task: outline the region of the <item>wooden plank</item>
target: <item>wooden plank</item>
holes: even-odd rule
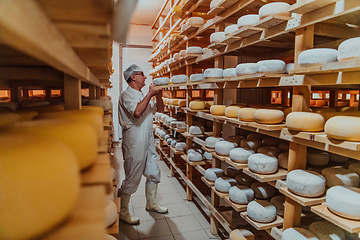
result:
[[[225,47],[226,45],[225,43],[221,42],[214,42],[212,43],[206,47],[211,49],[213,49],[211,50],[222,48],[220,47]]]
[[[338,140],[326,137],[328,136],[326,135],[315,135],[315,141],[316,141],[327,144],[328,145],[332,145],[337,147],[354,151],[360,151],[360,142],[355,142]],[[360,152],[359,153],[360,155]]]
[[[236,31],[231,34],[235,37],[245,38],[255,34],[263,31],[264,29],[259,27],[247,26],[239,28],[237,31]]]
[[[212,154],[214,158],[219,159],[221,161],[225,162],[227,158],[228,160],[229,158],[229,156],[222,156],[218,154],[214,151],[215,152],[211,152],[211,154]]]
[[[225,37],[226,38],[221,41],[222,44],[226,44],[226,45],[240,40],[241,38],[242,37],[233,36],[231,33],[230,35]]]
[[[193,138],[193,142],[194,142],[202,147],[205,146],[205,141],[200,139],[201,138],[195,137]]]
[[[194,26],[186,23],[180,28],[182,29],[180,33],[180,35],[185,35],[185,36],[190,34],[191,32],[195,31],[200,27],[198,26]]]
[[[35,67],[0,67],[0,73],[1,71],[0,80],[41,80],[49,82],[52,81],[61,80],[61,82],[64,78],[64,74],[61,72],[52,68],[48,67],[43,67],[39,68]]]
[[[175,148],[170,146],[170,147],[174,154],[179,155],[183,155],[186,154],[182,151],[179,151],[175,149]]]
[[[212,188],[211,186],[211,190],[220,198],[223,199],[230,194],[227,193],[224,193],[216,190],[214,185]]]
[[[114,223],[106,228],[107,235],[108,234],[114,236],[116,238],[118,237],[119,233],[119,213],[116,214],[118,215]]]
[[[269,229],[273,227],[281,226],[283,223],[283,218],[277,215],[275,220],[273,222],[269,223],[262,223],[256,222],[251,219],[248,217],[247,212],[241,212],[240,215],[251,225],[256,229],[259,230],[264,230]]]
[[[291,17],[271,15],[263,19],[259,22],[253,25],[255,27],[261,28],[265,28],[267,29],[275,26],[280,24],[284,22],[286,22],[291,19]]]
[[[277,172],[273,174],[261,174],[250,171],[249,168],[244,168],[243,171],[244,173],[260,182],[269,182],[284,179],[286,179],[287,171],[287,170],[280,168],[279,168]]]
[[[237,169],[243,169],[247,167],[248,166],[247,163],[238,163],[233,161],[229,158],[227,158],[226,157],[225,162],[231,166],[235,167]]]
[[[64,79],[64,96],[65,108],[66,110],[79,109],[81,108],[81,81],[75,78],[65,74]]]
[[[210,9],[207,14],[210,15],[218,15],[223,12],[228,8],[238,2],[240,0],[222,0],[218,5]]]
[[[303,14],[319,9],[323,7],[339,1],[340,0],[304,0],[299,2],[298,2],[290,6],[289,11],[293,13],[302,14]]]
[[[242,212],[247,210],[247,204],[239,204],[234,202],[230,200],[229,196],[225,196],[224,200],[236,211],[238,212]]]
[[[182,155],[181,156],[181,157],[184,161],[191,166],[203,165],[207,164],[203,161],[190,161],[188,158],[186,154]]]
[[[206,151],[210,153],[215,152],[215,148],[209,148],[205,146],[202,146],[202,148],[205,152]]]
[[[283,187],[279,189],[280,193],[281,193],[297,202],[298,203],[302,206],[311,206],[318,205],[325,202],[326,200],[326,193],[325,193],[318,197],[305,197],[297,195],[289,191],[287,187]]]
[[[214,186],[215,182],[209,181],[204,177],[201,177],[201,179],[205,184],[206,185],[211,188],[212,187]]]

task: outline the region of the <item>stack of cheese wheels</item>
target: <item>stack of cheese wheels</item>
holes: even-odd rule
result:
[[[202,48],[197,46],[193,46],[191,47],[187,47],[186,49],[186,53],[189,54],[202,54],[203,52]]]
[[[155,78],[153,81],[154,84],[158,86],[161,85],[166,85],[170,83],[170,79],[167,77],[163,77],[159,78]]]
[[[105,221],[106,227],[108,227],[113,224],[116,220],[117,216],[117,207],[115,203],[113,201],[106,199],[105,210]]]
[[[236,74],[238,75],[251,74],[255,74],[256,72],[256,67],[255,69],[256,63],[241,63],[243,64],[238,64],[236,67]]]
[[[339,186],[354,187],[358,187],[359,185],[359,175],[352,171],[351,170],[340,167],[330,167],[322,170],[322,174],[326,180],[326,185],[327,187],[331,187],[339,185]]]
[[[278,163],[279,167],[283,168],[284,169],[288,169],[288,164],[289,152],[282,152],[282,153],[278,155]]]
[[[249,176],[243,173],[241,173],[236,175],[235,179],[239,185],[241,185],[251,187],[251,186],[256,180]]]
[[[337,57],[338,61],[344,61],[355,60],[359,60],[360,58],[360,37],[355,37],[357,38],[352,38],[344,41],[339,45],[338,50],[338,55]]]
[[[236,136],[228,136],[226,139],[226,141],[228,141],[236,144],[236,146],[240,146],[241,141],[243,138],[243,136],[238,135]]]
[[[186,105],[186,99],[179,99],[178,102],[178,106],[183,107],[187,106]]]
[[[306,50],[300,53],[298,57],[298,63],[300,66],[304,66],[308,65],[335,62],[337,61],[337,54],[338,54],[336,49],[324,48],[318,48],[316,49],[312,49]]]
[[[325,221],[320,221],[316,222],[313,222],[309,227],[309,231],[310,231],[315,234],[318,239],[334,239],[345,240],[345,234],[343,230],[339,227],[329,222]]]
[[[248,122],[252,122],[255,121],[255,115],[254,117],[255,111],[258,109],[254,108],[240,108],[238,111],[238,116],[239,120]]]
[[[315,234],[314,234],[308,230],[301,228],[296,227],[292,228],[288,228],[283,231],[281,240],[318,240],[318,239]]]
[[[237,76],[236,72],[236,68],[228,68],[223,71],[223,75],[224,79],[226,77],[235,77]]]
[[[180,75],[176,75],[172,76],[170,81],[173,83],[186,83],[188,81],[188,77],[186,75],[182,74]]]
[[[269,202],[264,200],[254,200],[249,203],[247,207],[247,214],[249,218],[257,222],[264,223],[268,223],[274,221],[276,218],[276,207]]]
[[[255,240],[255,238],[254,234],[249,231],[250,230],[242,229],[234,229],[230,234],[229,239],[232,240]]]
[[[219,68],[209,68],[204,71],[204,77],[207,78],[222,78],[223,76],[223,69]]]
[[[286,125],[290,130],[301,131],[315,132],[322,131],[324,128],[325,121],[322,115],[321,114],[306,112],[292,112],[287,115],[286,121]]]
[[[238,28],[246,27],[247,26],[251,26],[259,22],[259,15],[255,14],[248,14],[243,16],[238,19],[237,24]]]
[[[334,186],[329,189],[326,194],[326,203],[328,208],[334,213],[342,217],[343,217],[355,220],[360,220],[360,189],[354,187]]]
[[[191,82],[195,82],[200,81],[205,79],[204,74],[202,73],[198,73],[200,74],[194,74],[190,75],[190,80]]]
[[[228,26],[227,26],[224,31],[225,35],[225,36],[229,36],[230,35],[234,32],[238,30],[238,28],[237,24],[233,24]]]
[[[256,68],[256,72],[263,73],[285,73],[286,71],[286,64],[284,61],[280,60],[263,60],[257,62],[255,68]]]
[[[225,115],[225,111],[227,107],[226,105],[212,105],[210,108],[210,112],[212,115],[223,116]]]
[[[241,148],[235,148],[231,150],[229,154],[230,155],[230,159],[235,162],[242,163],[247,163],[248,161],[249,156],[255,153],[253,150],[248,150]]]
[[[262,140],[254,140],[244,139],[242,140],[241,141],[240,146],[241,148],[250,149],[254,151],[255,152],[257,152],[260,147],[262,146],[261,141]]]
[[[290,191],[298,195],[308,197],[317,197],[323,194],[325,190],[325,178],[321,175],[318,173],[311,171],[297,169],[289,172],[286,179],[287,187]]]
[[[210,168],[206,170],[204,176],[206,180],[214,182],[217,178],[225,176],[225,174],[223,170],[219,168]]]
[[[324,166],[328,164],[329,162],[329,155],[327,152],[315,149],[308,149],[307,156],[306,156],[308,164],[314,166]]]
[[[231,150],[235,148],[233,143],[226,141],[220,141],[215,144],[215,149],[216,153],[220,155],[227,156],[229,155]]]
[[[205,146],[208,148],[215,148],[215,144],[221,141],[224,141],[222,140],[224,139],[215,137],[209,136],[211,137],[207,137],[205,140]]]
[[[254,197],[258,199],[271,199],[275,194],[275,188],[268,184],[269,183],[263,182],[255,182],[251,184],[251,187],[254,191]]]
[[[272,157],[261,153],[257,153],[249,156],[248,161],[248,166],[251,171],[262,174],[271,174],[276,172],[278,168],[277,158],[276,157]]]
[[[241,108],[237,106],[228,106],[230,107],[226,107],[225,112],[225,116],[231,118],[237,118],[238,116],[238,110]]]
[[[190,126],[189,131],[190,134],[195,135],[202,135],[204,132],[204,127],[200,126]]]
[[[360,119],[359,117],[347,116],[334,116],[327,121],[325,125],[325,133],[326,133],[328,137],[340,140],[351,141],[360,141]]]
[[[278,215],[283,216],[284,216],[285,200],[285,196],[281,195],[277,195],[279,196],[273,196],[275,197],[271,198],[270,203],[274,205],[276,207],[276,211]]]
[[[282,122],[284,117],[284,113],[280,110],[272,109],[257,109],[254,113],[255,121],[259,123],[266,124],[277,124]]]
[[[247,204],[254,199],[254,191],[250,188],[246,186],[242,186],[238,185],[239,186],[232,186],[229,190],[229,199],[234,202],[238,204]]]
[[[235,180],[235,179],[227,177],[220,177],[215,180],[215,189],[220,192],[228,193],[230,188],[233,186],[234,186],[238,183]]]
[[[0,204],[1,208],[0,221],[0,239],[34,239],[47,232],[63,222],[74,210],[79,198],[80,190],[80,170],[75,156],[71,149],[60,142],[50,138],[42,138],[37,136],[33,136],[12,134],[1,134],[0,139],[0,153],[1,157],[0,166],[1,171],[0,178],[0,189],[1,193]]]
[[[275,2],[273,3],[269,3],[263,6],[259,9],[259,18],[262,19],[263,19],[270,16],[281,16],[290,17],[291,15],[291,13],[289,11],[290,4],[282,2]]]
[[[223,32],[215,32],[211,34],[210,37],[210,43],[217,43],[223,41],[225,38],[225,33]]]
[[[270,146],[263,146],[258,149],[258,153],[261,153],[272,157],[276,157],[277,158],[280,153],[280,150],[277,148]]]
[[[204,110],[205,108],[205,103],[203,101],[193,100],[195,101],[191,101],[189,104],[189,108],[192,110]]]

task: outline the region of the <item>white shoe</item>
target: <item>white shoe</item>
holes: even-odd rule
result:
[[[146,183],[145,189],[146,193],[147,204],[146,207],[146,211],[150,211],[155,212],[162,214],[164,214],[168,212],[168,209],[165,207],[161,207],[158,203],[156,199],[157,185],[158,184],[150,183]]]
[[[122,193],[120,194],[121,202],[119,218],[122,222],[132,225],[137,225],[140,223],[140,219],[130,215],[129,211],[129,207],[130,195]]]

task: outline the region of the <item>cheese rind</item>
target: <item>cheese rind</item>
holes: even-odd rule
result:
[[[354,187],[358,187],[359,185],[359,175],[352,171],[351,170],[339,167],[330,167],[322,170],[322,175],[325,177],[326,181],[326,185],[327,187],[331,187],[339,185],[339,186]]]
[[[228,156],[231,150],[234,149],[234,144],[230,142],[226,141],[220,141],[215,144],[215,150],[217,154],[221,155]]]
[[[232,240],[255,240],[255,238],[254,234],[249,231],[250,230],[244,229],[234,229],[230,234],[229,239]]]
[[[258,149],[258,153],[261,153],[271,157],[275,157],[277,158],[280,153],[280,150],[274,147],[268,146],[263,146]]]
[[[259,18],[262,19],[272,15],[279,16],[283,16],[290,17],[291,15],[291,13],[289,11],[290,4],[282,2],[276,2],[274,3],[269,3],[263,6],[259,9]]]
[[[260,15],[254,14],[248,14],[243,16],[238,19],[237,24],[238,28],[246,26],[251,26],[255,24],[260,21],[259,16]]]
[[[359,117],[349,116],[335,116],[331,118],[325,123],[325,126],[324,130],[328,137],[340,140],[353,141],[360,141],[360,119]]]
[[[190,81],[193,82],[204,80],[205,78],[203,73],[199,73],[201,74],[194,74],[190,75]]]
[[[228,68],[223,71],[223,75],[224,79],[226,77],[235,77],[237,76],[236,72],[236,68]]]
[[[355,60],[360,58],[360,37],[355,37],[357,38],[351,38],[344,41],[339,45],[338,50],[338,55],[337,57],[338,61],[342,61]]]
[[[188,77],[185,75],[175,75],[171,77],[170,81],[173,83],[186,83],[188,81]]]
[[[209,68],[204,71],[204,77],[207,78],[213,77],[214,78],[222,78],[223,76],[223,69],[219,68]]]
[[[277,195],[279,196],[273,196],[275,197],[271,198],[270,203],[274,205],[276,207],[276,211],[278,215],[283,216],[284,216],[285,200],[285,196],[281,195]]]
[[[255,74],[256,72],[256,63],[241,63],[243,64],[238,64],[236,67],[236,71],[237,75],[250,74]]]
[[[188,158],[190,161],[194,161],[194,162],[198,161],[202,161],[203,159],[203,157],[201,153],[197,152],[192,152],[188,153]]]
[[[106,201],[105,208],[105,226],[108,227],[113,224],[116,220],[117,216],[117,208],[116,204],[112,201],[107,199]]]
[[[319,221],[317,222],[313,222],[309,227],[309,231],[310,231],[316,235],[319,239],[320,240],[324,240],[328,239],[335,240],[345,240],[345,234],[343,230],[337,226],[329,222],[325,221]]]
[[[232,186],[229,190],[229,199],[234,202],[238,204],[247,204],[254,199],[254,191],[250,188],[245,186],[241,186],[237,185],[239,186]]]
[[[219,168],[208,168],[210,169],[206,169],[205,172],[204,176],[205,178],[206,179],[210,181],[216,181],[216,179],[220,177],[225,176],[225,174],[223,170]]]
[[[225,33],[223,32],[215,32],[211,34],[210,37],[210,43],[222,42],[221,41],[225,38]]]
[[[324,119],[322,115],[316,113],[304,112],[292,112],[287,115],[286,121],[286,125],[289,129],[297,131],[302,131],[315,132],[322,131],[324,128],[324,123],[325,123]]]
[[[338,54],[336,49],[324,48],[318,48],[316,49],[309,49],[304,51],[299,54],[298,59],[298,64],[301,66],[309,65],[314,64],[320,64],[325,63],[336,62],[337,60],[337,54]]]
[[[226,105],[212,105],[210,108],[210,112],[212,115],[223,116],[225,115],[225,111],[227,107]]]
[[[237,106],[228,106],[227,108],[226,106],[225,112],[225,116],[228,117],[233,118],[237,118],[238,116],[238,110],[241,108]]]
[[[281,168],[286,169],[288,169],[288,164],[289,152],[282,152],[282,153],[278,155],[278,164]]]
[[[321,175],[318,173],[311,171],[296,169],[297,170],[290,171],[287,175],[286,181],[287,187],[290,191],[298,195],[308,197],[317,197],[323,194],[325,190],[325,178]]]
[[[215,148],[216,143],[218,143],[218,142],[223,140],[224,139],[220,138],[209,136],[211,137],[207,137],[205,140],[205,146],[209,148]]]
[[[234,24],[227,26],[224,31],[225,35],[227,36],[231,34],[237,30],[238,30],[238,28],[237,24]]]
[[[262,146],[261,140],[254,140],[245,139],[241,140],[240,148],[241,146],[241,148],[250,149],[256,152],[257,152],[260,147]]]
[[[247,213],[248,217],[257,222],[264,223],[268,223],[274,221],[276,218],[276,207],[267,201],[261,200],[254,200],[249,203],[247,207]]]
[[[256,180],[249,176],[243,173],[241,173],[236,175],[235,179],[239,185],[241,185],[251,187],[251,186]]]
[[[170,83],[170,79],[167,77],[163,77],[159,78],[155,78],[153,81],[154,84],[158,86],[161,85],[166,85]]]
[[[255,111],[258,109],[254,108],[240,108],[238,111],[238,116],[239,120],[244,121],[250,122],[255,121],[255,115],[254,117]]]
[[[355,162],[357,163],[353,163],[348,166],[348,169],[354,172],[356,172],[360,177],[360,162]]]
[[[275,157],[271,157],[267,155],[261,153],[257,153],[249,156],[248,161],[248,166],[250,170],[257,173],[266,174],[271,174],[276,172],[278,168],[277,158]]]
[[[189,108],[193,110],[204,110],[205,108],[205,103],[203,101],[199,101],[196,100],[192,101],[189,103]]]
[[[254,182],[251,186],[251,187],[254,191],[254,194],[255,198],[260,199],[271,199],[275,194],[275,188],[268,184],[269,183],[263,182]]]
[[[201,126],[190,126],[189,131],[190,134],[195,135],[199,135],[203,134],[204,130],[205,129]]]
[[[215,180],[215,189],[220,192],[228,193],[230,188],[233,186],[235,186],[237,184],[235,180],[231,178],[227,177],[220,177]]]
[[[285,73],[286,71],[286,64],[284,61],[280,60],[263,60],[257,62],[255,68],[256,68],[256,72],[263,73]]]
[[[281,240],[319,240],[314,233],[313,233],[308,230],[301,228],[296,227],[292,228],[288,228],[283,231]]]
[[[281,110],[271,109],[257,109],[254,113],[255,121],[259,123],[266,124],[277,124],[283,121],[284,115],[284,114]]]
[[[327,152],[318,150],[308,150],[306,158],[307,158],[307,162],[309,165],[316,166],[324,166],[328,164],[329,162],[329,155]]]
[[[175,144],[175,149],[178,151],[185,151],[186,149],[186,143],[184,142],[179,142]]]
[[[204,19],[200,17],[192,17],[188,18],[188,19],[186,23],[192,26],[200,26],[204,24]]]
[[[242,163],[247,163],[248,161],[249,156],[250,156],[255,153],[254,152],[253,150],[248,150],[241,148],[235,148],[231,150],[229,154],[230,155],[230,159],[235,162]]]
[[[354,187],[334,186],[329,189],[326,194],[326,203],[329,210],[342,217],[343,217],[355,220],[360,220],[360,189]]]
[[[193,46],[191,47],[187,47],[186,52],[188,54],[202,54],[203,52],[202,48],[197,46]]]

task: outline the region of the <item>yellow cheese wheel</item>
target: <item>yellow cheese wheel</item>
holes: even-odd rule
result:
[[[322,107],[314,107],[310,109],[313,111],[313,112],[321,114],[327,112],[337,112],[335,108],[329,107],[330,108]]]
[[[47,137],[61,142],[68,146],[75,154],[77,158],[81,170],[88,167],[96,160],[98,150],[97,137],[95,132],[90,125],[86,124],[82,124],[81,122],[72,120],[64,119],[40,119],[42,120],[23,121],[13,124],[6,130],[12,133],[24,134],[31,136]]]
[[[1,158],[0,165],[0,190],[1,194],[0,201],[0,239],[30,239],[37,238],[42,234],[52,229],[66,219],[73,210],[78,200],[80,188],[80,177],[78,164],[75,156],[71,150],[61,143],[51,139],[43,138],[38,138],[33,136],[13,135],[4,134],[0,136],[0,154]]]
[[[97,106],[83,106],[82,105],[81,110],[87,110],[97,112],[102,118],[104,115],[104,111],[101,107]]]
[[[326,133],[328,137],[340,140],[353,141],[360,141],[360,119],[359,117],[349,116],[335,116],[328,120],[325,125],[325,133]]]
[[[210,113],[213,115],[224,116],[225,114],[225,110],[227,106],[223,105],[214,105],[210,107]]]
[[[293,112],[289,114],[288,115],[286,119],[286,125],[289,129],[297,131],[307,131],[311,132],[316,131],[321,131],[323,130],[325,121],[322,115],[316,113],[304,112]]]
[[[284,117],[284,113],[281,110],[271,109],[259,109],[254,112],[254,115],[256,122],[264,124],[276,124],[281,123]]]
[[[228,117],[233,118],[237,118],[238,116],[238,110],[241,108],[237,106],[230,106],[226,108],[225,111],[225,116]]]
[[[240,108],[238,111],[238,116],[239,120],[243,121],[247,121],[251,122],[255,121],[255,119],[254,114],[257,109],[255,108]]]
[[[34,111],[35,111],[39,113],[39,114],[43,113],[52,112],[63,111],[66,109],[61,105],[40,105],[38,106],[33,106],[23,107],[19,110]]]
[[[213,106],[214,105],[214,101],[205,101],[205,107],[206,109],[210,109],[212,105]]]
[[[0,128],[3,127],[7,126],[17,121],[20,121],[21,119],[21,115],[16,113],[8,112],[1,112],[0,115]]]
[[[186,99],[179,99],[178,104],[178,106],[183,107],[187,106],[186,105]]]
[[[204,110],[205,108],[205,103],[202,101],[198,101],[194,100],[196,101],[191,101],[189,104],[189,108],[193,110]]]

